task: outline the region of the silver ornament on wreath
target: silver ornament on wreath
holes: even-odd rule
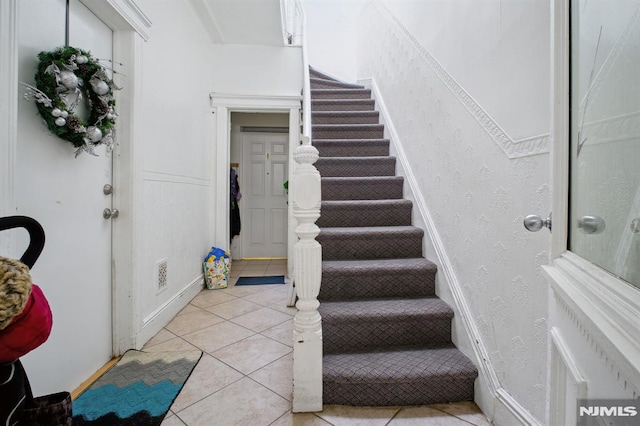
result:
[[[97,127],[95,126],[91,126],[86,129],[85,136],[89,141],[95,144],[101,140],[103,135],[101,130]]]
[[[66,90],[73,90],[77,89],[80,85],[79,79],[74,72],[67,70],[61,70],[58,76],[61,84]]]
[[[110,89],[108,84],[105,81],[97,79],[92,78],[90,81],[90,85],[91,85],[93,91],[98,95],[103,96],[108,94]]]

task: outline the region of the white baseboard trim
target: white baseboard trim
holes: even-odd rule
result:
[[[191,282],[165,302],[143,320],[142,327],[136,336],[135,341],[136,349],[141,349],[143,345],[153,337],[164,327],[202,290],[204,283],[204,278],[202,273]]]
[[[390,114],[375,80],[371,78],[358,80],[359,84],[371,89],[372,95],[376,102],[376,107],[389,138],[396,152],[396,156],[419,215],[424,223],[426,236],[430,241],[437,255],[438,273],[443,275],[444,282],[450,289],[455,303],[454,311],[461,318],[468,341],[473,349],[472,357],[482,379],[475,382],[483,388],[480,392],[489,392],[493,398],[495,404],[484,407],[480,405],[485,415],[492,419],[495,413],[500,413],[499,418],[511,413],[512,420],[500,419],[500,424],[542,425],[541,423],[514,399],[501,385],[491,362],[477,325],[474,319],[450,260],[436,228],[435,223],[424,198],[419,188],[418,182],[409,163],[399,136],[395,128]],[[482,397],[475,398],[479,404],[487,399]],[[497,403],[503,407],[496,407]]]

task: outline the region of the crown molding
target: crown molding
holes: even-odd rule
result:
[[[103,20],[107,26],[114,30],[134,30],[143,40],[148,41],[149,37],[147,31],[152,25],[152,23],[139,6],[132,0],[80,0],[84,5]]]

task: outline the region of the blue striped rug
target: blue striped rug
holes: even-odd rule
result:
[[[186,381],[202,356],[201,351],[175,352],[144,352],[129,349],[119,361],[75,400],[72,405],[74,425],[109,426],[140,425],[160,425],[166,414]]]

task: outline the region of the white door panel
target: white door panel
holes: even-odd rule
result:
[[[37,394],[74,388],[107,362],[112,356],[111,249],[112,221],[102,218],[104,208],[112,208],[111,197],[103,193],[104,184],[112,184],[112,158],[105,155],[103,146],[96,150],[98,157],[83,154],[74,159],[75,148],[69,143],[52,135],[38,116],[34,104],[25,101],[19,103],[16,191],[18,213],[33,217],[42,223],[47,239],[43,253],[33,269],[34,281],[41,285],[52,307],[54,318],[53,332],[48,342],[27,356],[25,363]],[[33,82],[39,52],[52,50],[64,44],[65,0],[21,0],[19,11],[19,77],[21,81]],[[78,0],[71,0],[70,5],[70,45],[91,52],[92,56],[107,60],[112,58],[112,31]],[[49,360],[70,360],[74,362],[56,362],[54,366]]]
[[[242,230],[243,252],[245,258],[263,258],[286,257],[287,243],[287,195],[283,185],[288,180],[288,158],[287,154],[288,138],[287,134],[243,133],[243,164],[248,165],[240,168],[246,172],[242,180],[247,187],[241,188],[243,196],[241,203],[243,214]]]
[[[640,57],[638,47],[640,28],[640,0],[620,1],[613,8],[607,0],[560,0],[552,2],[553,34],[553,78],[554,98],[552,113],[553,165],[553,203],[552,264],[543,268],[550,284],[549,325],[551,339],[548,423],[552,426],[575,424],[579,406],[590,406],[605,398],[605,409],[612,404],[624,406],[635,402],[640,390],[640,327],[637,320],[640,315],[640,290],[637,235],[632,223],[638,212],[640,141],[637,126],[631,125],[640,113]],[[577,419],[579,424],[603,419],[588,418],[588,414]]]

